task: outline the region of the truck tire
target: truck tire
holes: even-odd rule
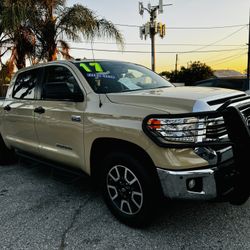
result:
[[[159,193],[155,185],[156,181],[154,175],[150,175],[144,163],[129,154],[121,153],[113,153],[105,158],[104,163],[105,167],[103,177],[103,189],[105,202],[115,217],[123,223],[133,227],[143,227],[149,225],[155,213],[154,212],[157,207],[158,201],[157,197]]]
[[[1,135],[0,136],[0,165],[5,165],[13,163],[17,160],[17,156],[16,155],[13,151],[6,147],[6,146]]]

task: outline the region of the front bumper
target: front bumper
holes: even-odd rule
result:
[[[167,198],[174,199],[203,200],[214,200],[212,199],[226,200],[230,201],[235,189],[237,177],[240,174],[235,170],[234,161],[227,161],[225,163],[215,167],[196,170],[180,171],[175,171],[158,168],[157,169],[158,176],[160,181],[163,193]]]
[[[216,181],[215,180],[214,170],[210,169],[195,170],[189,171],[170,171],[163,169],[157,168],[159,178],[162,188],[164,196],[165,196],[171,199],[184,199],[201,200],[212,199],[217,197]],[[199,183],[197,189],[189,188],[188,184],[191,180]]]

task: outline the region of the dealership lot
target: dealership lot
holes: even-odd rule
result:
[[[92,187],[90,178],[72,174],[40,164],[21,159],[17,164],[6,166],[0,166],[0,249],[124,249],[250,249],[250,200],[242,206],[233,206],[228,203],[206,202],[163,202],[161,212],[150,227],[143,229],[134,229],[126,226],[117,221],[110,213],[103,201],[100,192]]]

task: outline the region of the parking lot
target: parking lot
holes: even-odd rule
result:
[[[163,212],[159,214],[151,226],[144,229],[133,229],[122,224],[114,218],[104,204],[100,191],[93,189],[90,178],[70,174],[44,165],[21,159],[17,164],[8,166],[0,166],[0,249],[91,249],[250,249],[250,200],[242,206],[234,206],[227,203],[205,202],[163,202]]]

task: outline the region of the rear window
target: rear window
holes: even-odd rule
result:
[[[38,84],[39,78],[39,73],[40,69],[33,69],[35,70],[31,70],[21,73],[18,75],[14,85],[13,94],[13,98],[20,99],[35,99],[35,90]]]
[[[97,93],[114,93],[134,91],[138,90],[174,87],[171,83],[152,71],[142,66],[136,64],[123,62],[107,61],[85,61],[83,62],[78,62],[74,63],[78,68],[86,79],[93,90]]]

